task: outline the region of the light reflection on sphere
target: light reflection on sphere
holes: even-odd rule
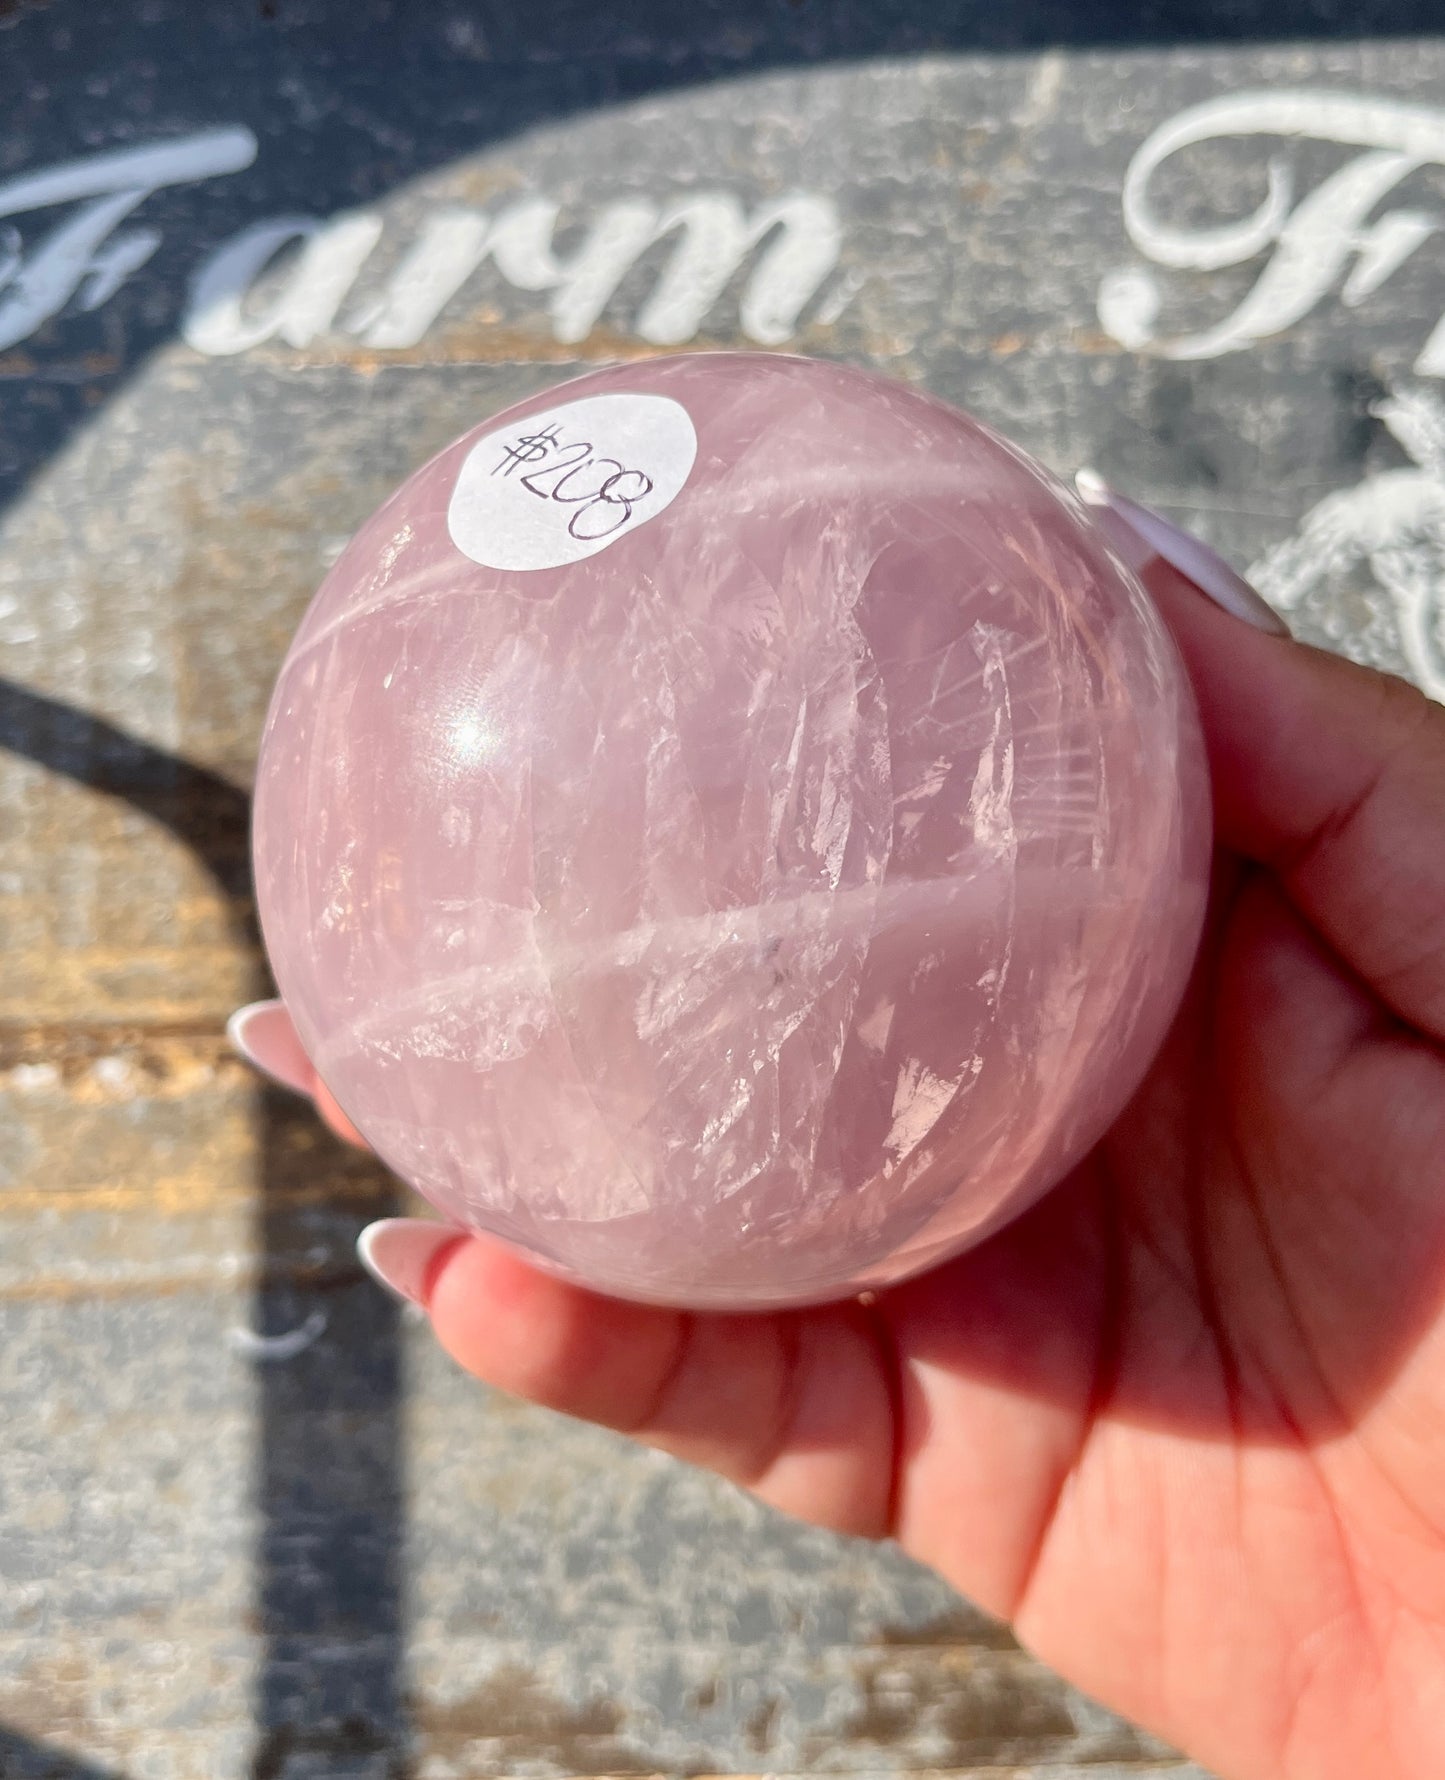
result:
[[[421,468],[357,534],[308,610],[279,677],[258,766],[255,855],[264,934],[279,985],[316,1069],[379,1154],[451,1219],[502,1235],[554,1269],[619,1295],[696,1305],[760,1306],[815,1300],[889,1283],[982,1238],[1056,1182],[1114,1118],[1155,1051],[1180,996],[1200,930],[1209,840],[1207,785],[1196,715],[1176,653],[1149,601],[1071,496],[1021,453],[957,411],[873,374],[772,354],[695,354],[606,369],[489,420]]]

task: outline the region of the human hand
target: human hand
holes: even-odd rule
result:
[[[369,1265],[426,1307],[440,1341],[466,1369],[504,1390],[617,1429],[740,1483],[785,1512],[847,1532],[896,1540],[997,1616],[1061,1673],[1234,1780],[1431,1780],[1445,1773],[1445,712],[1404,684],[1249,626],[1200,595],[1223,567],[1154,532],[1183,575],[1149,549],[1150,517],[1117,502],[1106,517],[1152,587],[1185,656],[1199,695],[1214,776],[1218,846],[1210,920],[1194,982],[1162,1056],[1105,1142],[1039,1205],[980,1248],[872,1300],[767,1316],[692,1315],[615,1303],[541,1275],[498,1243],[412,1220],[375,1225],[362,1240]],[[321,1089],[322,1112],[355,1135]],[[292,1085],[315,1086],[302,1055]]]

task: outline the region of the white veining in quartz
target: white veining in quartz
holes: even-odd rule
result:
[[[304,620],[277,686],[258,771],[256,865],[264,929],[278,980],[304,1044],[330,1088],[383,1156],[451,1217],[494,1231],[602,1289],[664,1301],[745,1305],[801,1301],[888,1282],[984,1235],[1049,1187],[1116,1113],[1159,1042],[1187,974],[1203,908],[1209,817],[1197,718],[1172,646],[1146,597],[1071,496],[1013,448],[957,412],[891,382],[841,367],[767,355],[709,354],[607,369],[483,425],[420,470],[352,540]],[[476,446],[546,463],[526,421],[584,395],[665,395],[688,409],[698,456],[681,493],[582,563],[520,572],[489,569],[455,548],[445,515],[461,464]]]

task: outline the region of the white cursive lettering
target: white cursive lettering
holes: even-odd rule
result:
[[[1373,208],[1409,174],[1429,164],[1445,165],[1445,110],[1324,90],[1252,91],[1215,98],[1184,112],[1155,131],[1136,152],[1123,185],[1124,226],[1141,254],[1156,264],[1178,269],[1212,270],[1245,262],[1268,250],[1270,255],[1254,285],[1230,315],[1204,333],[1160,339],[1155,330],[1163,293],[1156,276],[1141,266],[1114,272],[1100,284],[1098,307],[1102,325],[1119,343],[1177,359],[1211,358],[1247,347],[1300,321],[1339,284],[1341,300],[1350,307],[1364,302],[1438,229],[1442,219],[1418,210],[1394,210],[1371,222]],[[1295,204],[1289,170],[1278,156],[1268,161],[1266,198],[1249,216],[1223,226],[1192,230],[1172,228],[1158,217],[1151,202],[1151,182],[1164,161],[1186,147],[1223,138],[1256,136],[1319,140],[1365,149]],[[1415,369],[1424,375],[1445,372],[1444,323],[1427,344]]]
[[[0,184],[0,219],[79,201],[82,209],[47,233],[27,254],[12,223],[0,228],[0,351],[24,340],[76,295],[83,309],[98,308],[153,254],[161,239],[154,229],[133,229],[115,236],[118,225],[148,197],[164,187],[239,171],[253,163],[258,141],[250,130],[237,127],[200,132],[172,142],[99,154]]]
[[[251,226],[225,244],[206,261],[193,281],[189,308],[182,323],[182,336],[196,351],[215,356],[240,353],[277,336],[293,347],[303,347],[330,329],[343,300],[382,233],[382,220],[370,212],[343,215],[327,223],[308,217],[278,218]],[[255,282],[285,248],[304,242],[296,264],[279,293],[255,312],[249,312],[245,299]]]
[[[542,196],[523,199],[494,214],[450,205],[428,216],[378,294],[346,306],[385,227],[379,214],[361,211],[335,217],[283,216],[254,222],[208,255],[192,279],[180,332],[193,349],[212,357],[241,353],[273,340],[298,349],[337,332],[379,351],[416,347],[465,285],[489,261],[515,290],[546,293],[554,337],[568,345],[585,340],[644,256],[665,244],[670,250],[632,325],[640,338],[660,346],[688,342],[746,267],[737,316],[742,333],[762,345],[785,344],[840,259],[842,232],[836,204],[821,195],[793,192],[749,209],[729,192],[704,192],[670,204],[627,198],[600,207],[576,250],[560,256],[554,247],[561,207]],[[254,162],[258,146],[253,132],[238,126],[205,131],[170,142],[80,159],[0,184],[0,351],[26,338],[74,298],[84,310],[104,304],[161,243],[157,230],[118,227],[149,195],[164,186],[239,171]],[[65,204],[81,205],[28,251],[8,217]],[[832,321],[857,292],[857,279],[842,281],[824,301]]]
[[[675,236],[673,250],[635,319],[634,331],[650,344],[682,344],[696,335],[713,307],[752,255],[758,255],[740,298],[739,322],[744,335],[761,344],[778,345],[791,338],[803,310],[837,264],[843,238],[835,205],[808,193],[781,197],[749,214],[731,193],[705,193],[668,207],[631,199],[604,206],[575,253],[561,258],[553,247],[561,208],[544,197],[524,199],[493,217],[471,209],[447,208],[429,218],[378,297],[337,322],[342,302],[380,235],[381,222],[371,214],[343,218],[325,226],[297,217],[254,226],[217,250],[197,275],[182,332],[192,347],[209,354],[238,353],[274,337],[300,348],[337,326],[372,348],[398,350],[416,346],[472,275],[489,259],[516,290],[550,293],[549,312],[555,338],[566,344],[585,340],[642,256]],[[299,240],[306,243],[279,295],[253,309],[247,295],[281,250]]]

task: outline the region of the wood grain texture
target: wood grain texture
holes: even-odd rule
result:
[[[643,324],[677,247],[667,233],[628,264],[584,339],[560,339],[555,292],[483,263],[413,344],[382,349],[364,338],[405,256],[438,215],[555,203],[563,258],[601,215],[726,197],[745,219],[788,192],[826,198],[840,218],[838,263],[806,298],[784,346],[874,365],[970,406],[1062,469],[1085,461],[1198,525],[1242,564],[1281,540],[1320,497],[1401,459],[1370,409],[1411,367],[1445,297],[1438,258],[1424,249],[1358,308],[1331,299],[1256,351],[1187,364],[1126,350],[1099,325],[1099,282],[1133,255],[1119,212],[1124,171],[1149,130],[1205,97],[1274,82],[1438,103],[1445,47],[1425,8],[1235,7],[1229,41],[1187,7],[1144,42],[1122,12],[801,4],[643,5],[625,26],[572,3],[543,7],[146,1],[104,10],[54,0],[0,8],[0,180],[117,148],[241,124],[258,140],[249,170],[154,191],[122,226],[155,230],[155,247],[90,311],[73,299],[0,356],[0,1515],[0,1780],[458,1780],[512,1774],[908,1774],[1031,1780],[1207,1780],[1199,1770],[1071,1690],[933,1578],[898,1556],[782,1524],[720,1484],[473,1388],[358,1273],[350,1247],[360,1223],[401,1203],[394,1183],[323,1136],[303,1107],[255,1082],[224,1048],[226,1014],[266,986],[246,874],[247,789],[270,680],[310,591],[355,525],[421,458],[485,416],[589,364],[662,349]],[[226,238],[271,217],[364,210],[381,219],[379,241],[327,324],[212,357],[179,339],[194,276]],[[693,343],[743,346],[762,242],[696,275],[717,285],[694,319]],[[1172,187],[1183,213],[1237,216],[1260,200],[1259,145],[1211,146],[1205,182]],[[1393,658],[1379,590],[1351,582],[1319,616],[1320,634]],[[1217,316],[1242,296],[1249,272],[1181,276],[1177,300]],[[28,256],[76,207],[13,218]],[[1340,163],[1338,146],[1299,145],[1304,186]],[[292,262],[251,292],[248,316],[285,296]]]

